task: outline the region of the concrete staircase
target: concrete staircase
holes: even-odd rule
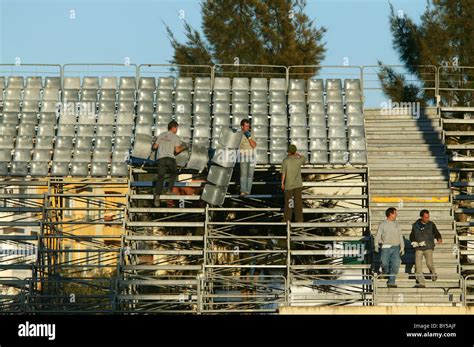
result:
[[[375,234],[380,222],[385,219],[385,210],[389,207],[396,207],[398,211],[398,218],[406,238],[406,254],[402,259],[402,263],[397,281],[398,288],[386,288],[386,280],[377,280],[376,304],[382,306],[456,306],[462,303],[461,285],[459,281],[459,265],[452,207],[450,196],[447,160],[443,143],[441,122],[436,108],[424,109],[423,115],[417,119],[407,113],[400,115],[387,115],[378,110],[365,110],[366,129],[368,152],[371,233]],[[431,220],[435,222],[443,237],[443,244],[436,246],[434,260],[439,280],[433,283],[428,276],[426,282],[427,288],[421,289],[415,288],[414,267],[414,251],[408,240],[412,223],[418,219],[419,211],[424,208],[430,210]],[[428,270],[424,264],[425,273],[428,274]]]

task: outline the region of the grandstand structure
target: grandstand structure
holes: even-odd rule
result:
[[[462,306],[471,304],[471,216],[470,117],[474,107],[459,104],[459,95],[473,95],[469,84],[442,83],[447,73],[428,66],[427,73],[433,73],[433,85],[424,87],[433,94],[433,102],[414,116],[412,109],[373,109],[364,107],[365,95],[377,90],[374,67],[221,65],[215,66],[177,66],[162,64],[127,65],[111,64],[70,64],[60,65],[0,65],[0,246],[0,308],[2,313],[69,313],[148,314],[171,313],[213,314],[220,313],[275,313],[284,306]],[[373,235],[386,207],[397,206],[404,233],[408,234],[419,210],[428,207],[445,240],[434,252],[439,278],[424,289],[415,289],[413,251],[408,244],[397,288],[386,288],[383,276],[374,272],[379,261],[373,256]],[[172,195],[161,195],[162,206],[153,205],[154,167],[132,167],[128,160],[143,140],[162,133],[172,118],[179,122],[178,135],[191,146],[190,155],[178,158],[179,176]],[[257,164],[252,195],[239,197],[239,167],[225,167],[211,155],[222,146],[227,128],[238,128],[242,118],[250,118],[257,147]],[[303,168],[304,223],[283,222],[283,195],[280,188],[279,167],[291,142],[309,159]],[[186,164],[201,156],[208,169],[198,170]],[[456,75],[473,74],[468,68],[455,71]]]

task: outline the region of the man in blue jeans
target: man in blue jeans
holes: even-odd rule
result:
[[[387,288],[396,288],[396,275],[398,274],[401,260],[400,257],[404,255],[404,240],[401,227],[396,219],[397,215],[397,210],[391,206],[385,212],[386,216],[386,220],[380,223],[374,241],[375,252],[379,252],[379,245],[381,248],[381,259],[383,274],[388,276]]]
[[[256,151],[257,143],[253,140],[252,135],[250,131],[250,123],[248,119],[243,119],[240,124],[241,126],[241,130],[244,135],[241,140],[239,157],[240,159],[240,196],[242,197],[251,193],[252,186],[254,173],[256,162]]]

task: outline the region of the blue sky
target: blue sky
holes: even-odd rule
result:
[[[15,59],[20,58],[21,63],[53,63],[57,64],[74,63],[123,63],[128,58],[131,63],[166,63],[171,59],[172,53],[163,22],[167,22],[178,38],[183,39],[183,17],[196,28],[200,28],[201,22],[199,1],[195,0],[0,0],[0,63],[5,64],[15,63]],[[317,26],[325,26],[328,30],[325,36],[327,47],[326,59],[321,64],[330,65],[342,65],[345,59],[351,65],[374,65],[379,59],[388,64],[400,64],[399,60],[392,47],[391,37],[388,26],[389,6],[388,0],[308,0],[307,11],[308,15],[315,20]],[[426,0],[390,0],[396,11],[401,10],[417,21],[424,10],[426,5]]]

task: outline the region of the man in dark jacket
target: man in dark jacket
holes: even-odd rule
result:
[[[417,288],[425,288],[425,280],[422,268],[422,261],[424,256],[428,268],[430,271],[432,280],[436,282],[437,277],[433,261],[433,253],[435,245],[434,239],[436,239],[438,243],[442,243],[442,237],[434,223],[430,221],[429,211],[425,209],[420,211],[420,218],[412,226],[412,230],[410,236],[410,240],[412,245],[415,250],[415,261]]]

